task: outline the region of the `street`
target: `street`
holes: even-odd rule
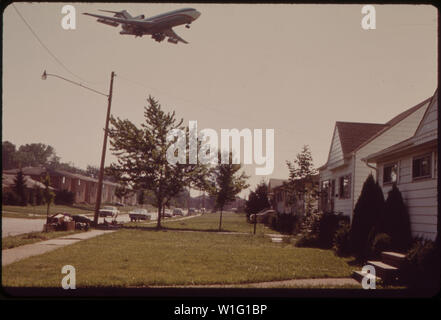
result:
[[[25,233],[35,232],[39,232],[43,231],[43,226],[46,220],[44,219],[28,219],[14,218],[10,218],[2,217],[2,238],[8,236],[12,236]]]

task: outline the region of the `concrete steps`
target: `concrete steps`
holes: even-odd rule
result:
[[[375,269],[375,275],[377,281],[381,279],[385,284],[389,284],[397,282],[399,279],[400,274],[400,270],[405,260],[405,255],[400,253],[392,252],[382,252],[381,256],[382,260],[380,261],[375,261],[371,260],[367,262],[367,265],[372,265]],[[360,271],[354,271],[352,275],[353,278],[358,281],[361,282],[366,275]]]

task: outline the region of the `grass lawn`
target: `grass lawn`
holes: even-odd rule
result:
[[[76,268],[77,287],[122,287],[160,285],[217,284],[245,283],[300,278],[349,277],[354,268],[347,264],[347,259],[336,257],[332,251],[308,248],[298,248],[286,243],[272,243],[269,237],[261,235],[254,236],[250,235],[220,234],[209,232],[182,232],[167,230],[158,231],[134,229],[124,229],[119,231],[101,236],[52,251],[42,255],[28,258],[2,268],[2,282],[3,286],[42,287],[59,287],[62,278],[61,269],[64,265],[70,264]]]
[[[78,233],[83,231],[57,231],[53,232],[35,232],[23,234],[12,236],[3,237],[1,241],[2,243],[2,250],[16,247],[24,245],[38,242],[55,238],[66,236],[72,234]]]
[[[168,230],[195,231],[200,231],[215,232],[219,231],[219,221],[220,213],[212,214],[214,213],[207,213],[197,217],[177,221],[173,221],[181,217],[177,217],[173,219],[161,221],[161,225]],[[254,225],[246,222],[246,215],[229,212],[224,212],[222,220],[222,232],[230,232],[253,233]],[[259,223],[256,226],[256,234],[269,234],[267,233],[279,234],[278,232],[270,229]],[[126,224],[126,227],[142,227],[147,223],[143,222]],[[156,224],[149,224],[147,228],[154,229]]]

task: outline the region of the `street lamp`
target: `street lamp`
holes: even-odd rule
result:
[[[42,80],[46,80],[48,76],[53,76],[81,87],[101,95],[108,97],[108,105],[105,125],[103,146],[100,167],[98,183],[98,187],[95,208],[93,225],[94,223],[95,227],[98,223],[99,211],[101,204],[101,199],[103,184],[104,170],[105,158],[107,142],[108,130],[110,115],[113,87],[113,82],[115,74],[112,70],[111,74],[111,78],[110,83],[109,94],[102,93],[96,90],[83,85],[82,84],[65,78],[54,74],[46,73],[46,69],[42,75]]]

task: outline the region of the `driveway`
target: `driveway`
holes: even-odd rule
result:
[[[43,231],[43,226],[46,220],[44,219],[30,219],[14,218],[2,217],[2,237],[18,235],[19,234],[34,232],[39,232]]]

